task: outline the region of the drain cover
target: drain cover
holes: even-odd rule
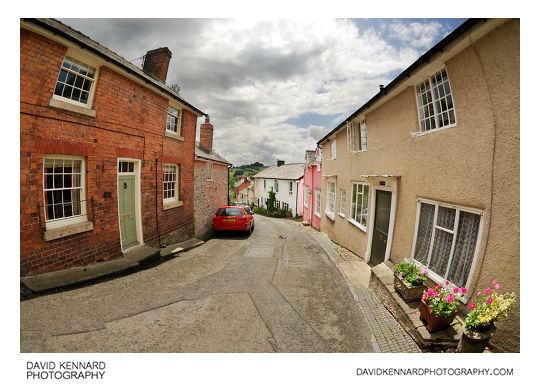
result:
[[[309,267],[313,265],[313,261],[311,256],[307,255],[299,256],[291,256],[285,255],[284,257],[283,264],[284,266],[295,267]]]
[[[260,258],[271,257],[273,253],[273,247],[271,246],[255,246],[253,247],[249,247],[245,253],[244,254],[245,257],[255,257]]]

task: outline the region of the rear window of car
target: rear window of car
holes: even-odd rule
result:
[[[220,208],[217,213],[216,216],[244,216],[243,212],[241,208]]]

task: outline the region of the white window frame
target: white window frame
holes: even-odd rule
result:
[[[348,147],[349,151],[353,153],[362,152],[367,150],[367,127],[365,118],[357,123],[352,123],[347,120],[347,139]]]
[[[314,214],[318,217],[320,218],[321,212],[321,190],[319,189],[314,189]]]
[[[454,98],[447,69],[443,67],[442,69],[430,75],[415,87],[415,93],[417,108],[417,112],[419,127],[419,131],[413,134],[422,135],[448,128],[453,127],[457,125],[457,117]],[[436,98],[434,90],[440,86],[444,89],[443,82],[434,84],[433,79],[439,74],[441,74],[441,80],[443,71],[446,73],[448,85],[449,93],[444,95],[445,99],[450,96],[452,103],[452,108],[446,110],[439,113],[437,113],[437,102],[443,101],[438,90],[439,98]],[[427,129],[422,125],[423,121],[429,120],[432,116],[435,123],[435,128]],[[443,115],[448,113],[448,119],[449,123],[446,125],[440,125],[438,118],[438,115]],[[422,98],[421,87],[425,87],[427,103],[423,105]],[[430,115],[426,118],[423,111],[427,106]],[[450,111],[452,111],[454,116],[454,123],[451,123],[450,115]],[[430,107],[431,105],[433,114],[431,115]],[[447,101],[445,101],[446,106],[448,107]]]
[[[368,182],[360,181],[353,181],[351,184],[351,195],[350,216],[347,220],[365,232],[367,231],[367,226],[369,219],[368,220],[369,209],[370,189],[370,185]],[[367,189],[368,199],[367,207],[364,208],[363,201],[365,200],[361,199],[361,214],[366,209],[366,225],[362,225],[361,221],[357,221],[356,215],[357,211],[355,210],[353,214],[353,208],[357,208],[358,204],[358,189],[360,185],[362,188],[362,199],[364,194],[364,185]],[[353,195],[354,185],[357,185],[356,189],[357,193],[356,195]],[[355,200],[355,205],[353,205],[353,200]]]
[[[274,191],[277,192],[279,191],[279,182],[276,178],[274,181]]]
[[[330,158],[328,159],[332,160],[336,159],[336,138],[334,138],[331,140],[330,149]]]
[[[293,195],[293,181],[289,181],[288,186],[289,184],[289,189],[288,193],[289,195]]]
[[[181,136],[181,114],[182,110],[172,106],[168,106],[167,111],[166,130],[165,128],[166,133],[169,133],[177,136]],[[169,123],[170,117],[174,119],[175,121],[174,125],[177,131],[173,130],[169,130]],[[177,111],[177,115],[174,115],[174,114],[170,112],[170,109]]]
[[[480,244],[482,237],[484,214],[482,210],[455,205],[445,203],[421,198],[417,198],[417,204],[416,217],[414,235],[410,256],[423,268],[427,268],[429,277],[436,282],[441,283],[446,281],[453,258],[456,242],[456,237],[458,233],[459,215],[461,211],[475,214],[480,216],[478,232],[473,259],[466,283],[465,287],[469,287],[476,266]],[[414,259],[417,239],[421,205],[422,203],[436,206],[433,220],[430,244],[428,255],[428,259],[425,265],[419,262]],[[446,271],[444,278],[428,268],[431,260],[435,233],[435,229],[440,229],[453,235],[452,245]],[[439,207],[443,207],[455,210],[454,229],[450,231],[443,227],[437,226],[437,218]],[[463,299],[465,303],[470,295],[467,294]]]
[[[211,162],[207,162],[206,166],[206,170],[205,179],[207,181],[211,181],[212,179],[213,169],[213,165]]]
[[[68,48],[68,51],[64,57],[60,66],[55,82],[52,97],[53,100],[55,100],[88,109],[92,109],[95,90],[99,75],[99,64],[94,60],[90,59],[83,55]],[[55,94],[56,85],[58,81],[62,70],[69,72],[71,72],[70,70],[64,69],[63,65],[66,58],[74,61],[86,66],[90,67],[95,70],[93,79],[91,82],[90,88],[88,92],[88,96],[87,103],[83,103],[66,97]],[[79,76],[85,79],[89,77],[79,74]]]
[[[338,214],[342,217],[344,218],[345,217],[346,203],[346,190],[344,189],[340,189],[340,209]]]
[[[335,179],[331,180],[327,180],[327,187],[326,204],[325,213],[330,219],[335,220],[335,215],[336,195],[337,183]],[[333,192],[331,189],[331,185],[333,185]]]
[[[163,204],[173,203],[179,201],[179,173],[180,169],[178,164],[168,163],[163,163],[162,180],[162,188],[163,200]],[[174,182],[174,187],[175,191],[173,197],[165,198],[165,178],[166,168],[171,168],[171,167],[175,169],[175,176],[176,178]]]
[[[87,217],[86,198],[86,162],[85,157],[79,156],[46,154],[43,158],[43,166],[42,170],[43,184],[42,184],[44,215],[46,229],[49,230],[81,223],[88,221]],[[46,182],[45,171],[45,159],[72,160],[81,161],[81,171],[80,175],[81,185],[80,190],[81,214],[68,217],[64,217],[57,219],[48,219],[46,202],[46,192],[56,190],[58,189],[46,189],[45,186]]]

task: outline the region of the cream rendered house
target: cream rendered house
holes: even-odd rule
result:
[[[520,219],[519,195],[520,137],[520,21],[515,19],[470,19],[426,53],[343,122],[318,142],[323,154],[322,207],[321,230],[335,241],[363,257],[372,265],[388,261],[396,264],[409,256],[430,269],[430,279],[436,282],[448,280],[459,286],[467,286],[470,295],[485,289],[495,277],[503,284],[503,289],[517,293],[518,301],[510,316],[498,324],[498,331],[491,342],[503,351],[519,351]]]

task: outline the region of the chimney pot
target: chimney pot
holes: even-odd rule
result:
[[[210,151],[212,151],[213,141],[213,126],[210,122],[209,116],[205,118],[205,123],[200,125],[200,141],[199,141],[201,146]]]
[[[380,90],[382,91],[384,89],[384,85],[379,85]]]
[[[284,165],[285,163],[285,161],[281,160],[277,160],[277,166],[279,167]]]
[[[143,67],[143,71],[155,77],[165,84],[166,81],[169,64],[172,54],[170,50],[166,47],[161,47],[156,49],[148,51],[145,57]]]

